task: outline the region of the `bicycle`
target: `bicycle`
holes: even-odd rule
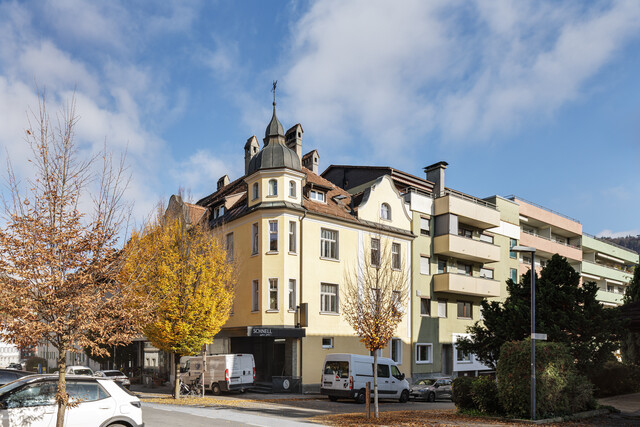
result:
[[[179,389],[180,396],[191,397],[196,397],[201,396],[201,385],[199,378],[195,380],[190,385],[186,383],[180,378],[180,391]],[[175,397],[175,392],[173,392],[171,396]]]

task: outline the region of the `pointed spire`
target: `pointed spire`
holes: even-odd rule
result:
[[[279,121],[276,114],[276,92],[277,80],[274,79],[272,93],[273,91],[273,111],[272,118],[269,124],[266,129],[265,134],[265,146],[269,143],[272,137],[282,137],[282,142],[284,142],[284,129],[282,125]]]

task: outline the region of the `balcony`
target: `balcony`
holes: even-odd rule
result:
[[[519,245],[533,247],[545,257],[549,258],[556,253],[571,260],[582,261],[582,252],[581,248],[571,245],[566,244],[526,231],[522,230]]]
[[[443,292],[484,297],[500,297],[500,282],[496,280],[470,276],[462,274],[448,273],[444,273],[434,275],[434,292]]]
[[[624,283],[628,283],[632,280],[633,276],[632,274],[624,271],[601,264],[595,263],[589,261],[583,260],[581,267],[581,272],[592,275],[598,276],[604,279],[609,279],[619,281]]]
[[[602,290],[598,290],[596,296],[596,300],[604,304],[615,305],[622,305],[623,294],[610,292]]]
[[[435,215],[452,214],[457,215],[461,220],[460,222],[467,224],[480,229],[486,229],[500,226],[500,213],[493,204],[487,202],[480,199],[476,199],[470,196],[448,190],[446,196],[435,199]]]
[[[433,239],[434,249],[434,254],[439,255],[444,255],[460,259],[483,263],[490,262],[495,262],[500,260],[500,247],[491,243],[451,234],[447,234],[438,236]]]

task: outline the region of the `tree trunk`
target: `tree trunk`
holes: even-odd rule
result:
[[[174,387],[174,398],[179,400],[180,396],[180,356],[176,353],[174,353],[174,366],[175,364],[174,371],[175,376]]]
[[[378,350],[374,350],[374,365],[373,369],[374,379],[374,418],[378,418],[379,416],[378,397],[378,375],[377,371],[378,363]]]
[[[66,354],[67,352],[65,348],[60,348],[59,351],[58,364],[58,372],[57,401],[58,410],[57,415],[56,427],[64,427],[64,421],[67,401],[66,386]]]

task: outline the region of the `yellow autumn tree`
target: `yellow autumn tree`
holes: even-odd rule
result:
[[[204,345],[212,342],[214,336],[228,319],[233,301],[235,277],[235,266],[228,260],[226,251],[220,239],[209,230],[204,223],[190,224],[188,216],[157,215],[159,216],[141,232],[134,232],[129,244],[140,249],[128,257],[124,271],[128,276],[142,264],[148,265],[137,277],[140,287],[156,307],[152,321],[144,327],[144,333],[149,341],[162,350],[174,355],[175,373],[174,396],[179,399],[180,356],[198,354]]]

